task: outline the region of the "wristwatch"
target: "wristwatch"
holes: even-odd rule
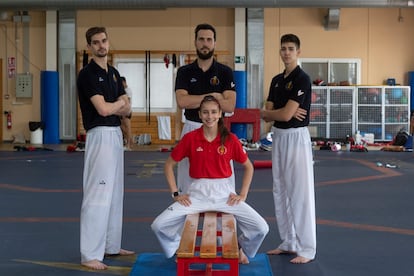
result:
[[[174,192],[170,195],[172,195],[172,198],[174,198],[178,196],[179,196],[179,192],[177,191],[175,192]]]

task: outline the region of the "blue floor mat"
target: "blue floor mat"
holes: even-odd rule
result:
[[[130,273],[130,276],[176,276],[176,264],[174,258],[167,259],[164,254],[158,253],[143,253],[138,256],[136,261]],[[239,265],[239,276],[273,276],[268,257],[267,255],[262,253],[263,254],[257,254],[255,258],[250,259],[250,264],[246,265]]]

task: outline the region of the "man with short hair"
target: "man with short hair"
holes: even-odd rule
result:
[[[311,102],[311,82],[309,77],[298,65],[298,58],[300,54],[300,40],[295,34],[286,34],[281,37],[280,57],[285,66],[285,70],[273,78],[270,85],[267,101],[261,115],[266,122],[274,121],[272,129],[273,134],[272,143],[272,161],[273,191],[276,219],[282,243],[276,249],[268,251],[268,254],[281,254],[290,253],[298,255],[290,261],[297,264],[307,263],[315,258],[316,250],[316,232],[315,209],[314,182],[313,161],[311,140],[308,128],[309,120],[309,113]]]
[[[89,268],[99,270],[107,269],[107,265],[102,262],[106,254],[130,255],[135,253],[121,248],[123,209],[124,177],[124,155],[120,116],[127,116],[132,110],[123,87],[118,71],[107,63],[107,57],[109,49],[109,42],[105,27],[92,27],[86,31],[87,47],[92,55],[92,60],[79,73],[77,83],[80,107],[82,115],[83,125],[86,131],[86,140],[84,158],[83,183],[83,196],[80,221],[80,240],[81,264]]]

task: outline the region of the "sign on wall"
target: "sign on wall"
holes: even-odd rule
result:
[[[7,65],[8,75],[9,78],[14,78],[16,74],[16,58],[14,57],[8,57],[8,61]]]

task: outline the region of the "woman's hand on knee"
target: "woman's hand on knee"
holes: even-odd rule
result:
[[[189,195],[187,194],[181,194],[183,195],[179,195],[175,197],[174,196],[174,201],[178,202],[179,203],[184,206],[188,206],[187,207],[191,205],[191,201]]]
[[[227,204],[231,206],[236,205],[243,201],[245,201],[245,198],[243,196],[232,193],[229,196],[227,203]]]

